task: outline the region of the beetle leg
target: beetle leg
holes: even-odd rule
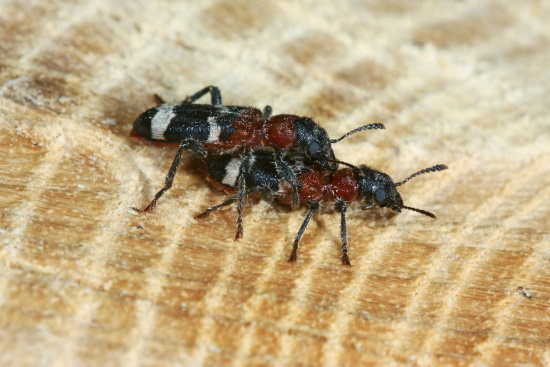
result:
[[[211,104],[214,105],[222,105],[222,100],[221,93],[219,88],[215,86],[209,86],[197,92],[190,96],[189,96],[184,100],[180,103],[192,103],[194,102],[203,96],[209,93],[211,96]]]
[[[320,205],[316,202],[310,204],[309,211],[300,228],[298,233],[295,238],[293,246],[292,251],[288,260],[288,262],[296,262],[297,258],[297,253],[299,245],[299,242],[303,235],[307,226],[313,215],[315,211],[319,209]]]

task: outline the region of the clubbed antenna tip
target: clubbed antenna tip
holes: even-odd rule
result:
[[[375,123],[373,124],[365,125],[350,131],[341,137],[337,139],[331,139],[330,142],[332,143],[336,143],[357,132],[365,130],[380,129],[385,129],[384,125],[380,123]]]
[[[400,185],[404,184],[413,178],[419,175],[427,173],[440,171],[448,169],[448,166],[447,166],[443,164],[439,164],[434,166],[433,166],[419,171],[413,174],[404,180],[400,182],[395,183],[395,186],[400,186]]]
[[[424,210],[411,207],[405,206],[402,207],[402,208],[417,212],[424,215],[428,216],[434,219],[437,219],[436,215],[435,215],[432,213]]]

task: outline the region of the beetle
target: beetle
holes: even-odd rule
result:
[[[160,97],[156,96],[161,104],[145,111],[135,120],[131,134],[150,145],[163,146],[170,144],[179,144],[179,148],[171,165],[163,187],[155,196],[149,205],[141,210],[134,208],[137,212],[150,212],[154,209],[159,198],[172,186],[173,180],[184,151],[189,150],[204,158],[209,154],[233,153],[239,154],[267,147],[272,149],[276,156],[275,162],[279,177],[288,181],[292,188],[292,207],[297,206],[299,198],[297,194],[298,184],[295,174],[287,162],[288,157],[322,165],[327,170],[334,171],[338,168],[331,145],[359,131],[385,128],[383,124],[377,123],[362,126],[347,133],[338,139],[330,139],[327,132],[311,118],[288,114],[272,115],[272,107],[266,106],[262,111],[254,107],[223,105],[220,89],[214,86],[208,86],[175,105],[165,103]],[[197,104],[193,102],[210,93],[211,104]],[[241,180],[247,172],[242,171]]]
[[[308,206],[309,210],[295,238],[289,262],[295,262],[300,241],[313,214],[320,209],[321,203],[334,202],[334,207],[341,215],[342,264],[351,265],[348,254],[346,211],[350,203],[355,201],[364,202],[363,210],[379,207],[386,207],[398,213],[405,209],[417,212],[435,219],[434,213],[404,205],[397,188],[417,176],[426,173],[447,170],[447,165],[440,164],[418,171],[402,181],[394,182],[389,175],[364,165],[356,166],[340,161],[333,161],[348,166],[333,172],[319,165],[308,166],[300,162],[291,162],[292,168],[296,174],[299,185],[298,193],[300,200]],[[275,158],[272,153],[259,151],[252,154],[249,160],[227,154],[208,157],[207,164],[209,177],[221,188],[240,191],[238,177],[244,171],[245,195],[258,194],[269,201],[273,198],[290,205],[291,197],[289,185],[281,179],[278,173]],[[229,198],[222,203],[209,208],[196,217],[200,219],[206,218],[213,212],[238,200],[238,195]],[[243,235],[242,216],[242,204],[238,202],[238,214],[235,240]]]

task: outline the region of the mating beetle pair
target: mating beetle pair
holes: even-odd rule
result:
[[[275,160],[280,177],[291,183],[293,194],[292,206],[297,206],[298,202],[296,177],[286,159],[289,155],[294,159],[300,159],[309,164],[316,162],[332,172],[337,169],[331,144],[337,142],[358,131],[369,129],[384,129],[383,124],[372,124],[363,126],[349,132],[338,139],[329,139],[327,132],[310,118],[285,114],[272,116],[271,106],[266,106],[263,111],[252,107],[222,105],[221,93],[217,87],[209,86],[192,95],[177,105],[163,104],[145,111],[135,120],[132,134],[153,145],[181,144],[170,169],[163,188],[144,211],[153,211],[158,199],[171,187],[177,167],[185,150],[190,150],[204,158],[209,154],[218,154],[230,152],[240,154],[267,147],[274,150]],[[193,104],[197,99],[209,93],[211,97],[211,104]],[[241,210],[244,197],[240,196],[238,209]],[[245,182],[242,178],[245,172],[240,173],[240,182]]]
[[[388,175],[363,165],[357,167],[336,159],[331,145],[358,131],[370,129],[384,129],[382,124],[365,125],[351,131],[338,139],[330,139],[326,131],[310,118],[286,114],[273,116],[271,106],[266,106],[263,111],[252,107],[222,105],[221,94],[217,87],[208,86],[176,105],[163,104],[145,111],[134,122],[133,135],[152,145],[179,144],[179,148],[165,180],[165,184],[148,206],[141,210],[134,208],[137,212],[152,212],[158,200],[172,185],[177,168],[185,150],[191,150],[206,162],[210,178],[224,188],[236,191],[236,195],[200,214],[198,218],[204,218],[214,211],[236,201],[238,214],[235,240],[243,236],[242,215],[244,200],[247,195],[257,193],[268,199],[274,198],[295,207],[301,202],[309,206],[309,211],[296,237],[289,261],[296,262],[298,244],[311,218],[322,202],[334,202],[335,207],[341,214],[342,264],[350,265],[347,247],[347,234],[345,214],[349,202],[365,200],[364,210],[376,206],[387,207],[399,213],[403,209],[408,209],[436,218],[433,214],[426,211],[405,206],[396,188],[419,174],[447,169],[445,165],[437,165],[418,172],[401,182],[394,183]],[[209,93],[211,97],[211,104],[193,104],[196,100]],[[349,167],[338,170],[338,163]]]

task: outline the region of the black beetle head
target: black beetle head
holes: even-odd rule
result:
[[[295,150],[298,155],[303,155],[309,162],[321,164],[323,167],[332,171],[336,170],[338,166],[337,163],[329,162],[335,158],[334,153],[331,147],[331,142],[326,131],[311,119],[306,117],[300,117],[295,119],[294,124],[296,139],[296,143]]]
[[[369,168],[362,164],[359,168],[360,173],[358,177],[359,188],[360,194],[368,204],[383,207],[387,207],[396,212],[400,212],[403,207],[403,201],[395,185],[390,176],[382,172]]]
[[[395,182],[386,174],[363,165],[358,167],[356,176],[359,186],[359,192],[367,204],[363,209],[368,209],[374,206],[387,207],[396,212],[401,212],[402,209],[407,209],[431,217],[435,219],[437,217],[432,213],[424,210],[411,207],[405,206],[399,193],[397,187],[407,182],[418,175],[426,173],[439,171],[447,169],[448,167],[440,164],[419,171],[413,174],[406,179],[400,182]]]

